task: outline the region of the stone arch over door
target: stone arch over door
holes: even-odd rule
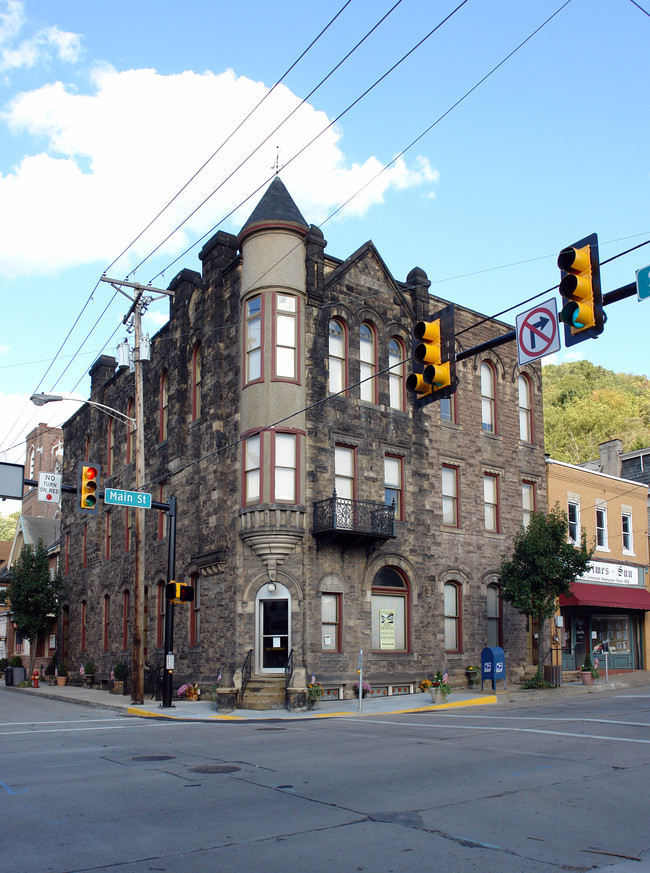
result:
[[[267,580],[258,586],[254,603],[255,625],[254,670],[258,675],[283,675],[292,645],[292,597],[289,588],[281,582]]]

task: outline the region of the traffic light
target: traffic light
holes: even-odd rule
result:
[[[96,464],[92,464],[85,462],[80,462],[78,466],[77,499],[77,511],[81,513],[96,515],[100,509],[98,505],[100,485],[100,466]]]
[[[570,346],[588,338],[595,338],[602,333],[605,320],[601,291],[597,235],[595,233],[561,250],[557,260],[562,276],[559,288],[561,296],[567,301],[561,311],[559,318],[565,325],[565,345]]]
[[[417,396],[416,402],[419,407],[450,396],[456,391],[458,383],[455,367],[455,346],[454,307],[452,303],[435,314],[430,321],[421,321],[416,323],[413,330],[413,371],[408,377],[406,383],[407,389],[415,392]]]
[[[166,584],[166,599],[171,602],[178,603],[193,602],[194,598],[194,589],[192,586],[173,581]]]

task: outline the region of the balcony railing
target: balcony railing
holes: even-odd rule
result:
[[[319,548],[334,539],[339,539],[349,546],[362,541],[379,545],[384,540],[395,537],[395,507],[375,502],[346,499],[335,496],[314,503],[313,533],[319,537]]]

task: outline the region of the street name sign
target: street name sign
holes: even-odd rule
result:
[[[123,489],[106,488],[104,492],[104,503],[119,505],[136,508],[142,508],[146,509],[151,508],[152,496],[150,493],[122,490]]]
[[[638,300],[641,301],[650,298],[650,265],[636,271],[636,283]]]
[[[520,366],[549,354],[560,350],[560,337],[558,327],[557,304],[555,298],[552,298],[517,316],[516,321],[516,334],[518,353],[518,362]]]
[[[54,504],[60,504],[61,500],[61,490],[62,478],[61,474],[40,472],[38,480],[38,502],[46,502]]]

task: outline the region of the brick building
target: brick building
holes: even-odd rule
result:
[[[503,645],[510,673],[526,660],[526,621],[498,599],[497,576],[500,560],[529,510],[546,505],[540,367],[518,367],[514,342],[472,357],[458,364],[459,388],[453,399],[416,409],[405,388],[413,324],[447,304],[431,296],[425,271],[415,267],[403,282],[394,278],[371,241],[342,261],[328,254],[321,229],[307,223],[277,176],[237,236],[219,231],[201,250],[202,273],[185,269],[171,282],[170,320],[152,340],[151,360],[145,367],[146,490],[158,501],[178,498],[177,577],[195,585],[195,603],[175,608],[175,683],[235,674],[251,651],[253,673],[270,677],[282,673],[289,654],[334,695],[352,691],[360,650],[364,651],[364,675],[381,694],[407,692],[438,668],[458,675],[477,662],[485,644]],[[130,657],[133,509],[106,506],[94,519],[75,515],[73,498],[64,496],[62,530],[65,572],[69,587],[67,653],[72,662],[90,657],[103,671]],[[102,487],[134,488],[133,436],[129,428],[86,404],[65,425],[64,482],[75,480],[77,462],[83,458],[102,464]],[[146,516],[146,659],[162,661],[167,550],[165,514],[151,509]],[[91,399],[133,415],[134,376],[104,355],[91,368]],[[506,325],[456,307],[457,350],[474,347],[507,331]]]
[[[615,671],[646,669],[650,642],[650,624],[647,619],[650,603],[648,584],[648,485],[621,476],[621,442],[617,440],[600,445],[600,461],[578,466],[547,459],[547,491],[549,508],[558,503],[567,514],[570,541],[578,543],[583,529],[587,537],[587,545],[594,550],[589,570],[572,585],[570,594],[559,598],[559,619],[551,623],[553,661],[565,670],[579,670],[587,652],[599,654],[605,646],[608,652],[608,667]],[[530,661],[536,662],[535,650]]]

